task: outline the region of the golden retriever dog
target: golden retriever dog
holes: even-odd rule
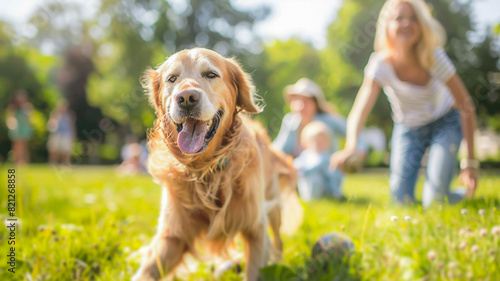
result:
[[[244,114],[256,114],[263,110],[256,103],[256,94],[250,76],[244,72],[235,60],[222,57],[215,52],[200,48],[177,52],[155,69],[146,72],[144,84],[151,103],[155,107],[157,118],[154,129],[150,134],[148,168],[157,183],[163,187],[162,204],[157,233],[144,254],[141,265],[132,280],[158,280],[172,272],[188,252],[199,258],[195,245],[203,245],[207,252],[225,256],[236,235],[240,234],[244,244],[245,280],[258,280],[259,270],[269,262],[271,254],[279,259],[283,248],[280,233],[282,198],[279,191],[294,195],[296,176],[291,161],[282,154],[272,149],[270,141],[264,128]],[[301,208],[300,202],[296,200],[292,211]],[[274,234],[272,245],[268,230],[268,225]],[[300,215],[291,220],[300,221]]]

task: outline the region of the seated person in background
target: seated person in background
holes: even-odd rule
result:
[[[304,149],[297,158],[293,162],[294,166],[297,170],[299,176],[298,183],[298,190],[301,197],[304,201],[308,201],[312,199],[317,199],[326,196],[337,198],[342,198],[342,194],[340,189],[342,178],[341,174],[333,172],[329,169],[330,157],[331,141],[333,137],[331,130],[323,123],[319,121],[313,121],[304,127],[302,132],[300,141],[301,145]]]
[[[123,174],[134,175],[142,172],[146,172],[145,155],[147,159],[147,151],[144,146],[140,144],[135,136],[130,136],[126,138],[126,144],[122,147],[121,154],[123,161],[120,166],[117,167],[117,172]]]
[[[300,141],[304,129],[310,122],[319,121],[326,125],[332,133],[331,136],[329,150],[330,155],[336,152],[339,148],[339,138],[344,138],[346,135],[346,122],[345,118],[336,112],[331,104],[325,100],[323,92],[319,86],[308,78],[302,78],[293,85],[287,86],[284,91],[285,98],[290,106],[291,112],[284,116],[279,133],[273,143],[274,148],[280,150],[289,155],[295,158],[299,156],[304,149]],[[343,198],[341,189],[344,173],[339,169],[333,169],[329,172],[335,175],[338,179],[335,186],[329,186],[330,190],[335,190],[335,197]],[[364,160],[365,145],[359,138],[357,147],[359,157]]]

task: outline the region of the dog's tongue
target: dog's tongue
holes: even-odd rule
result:
[[[183,125],[182,131],[178,134],[178,138],[177,142],[179,147],[181,151],[187,154],[193,154],[200,150],[204,142],[204,139],[206,134],[206,130],[207,122],[198,120],[191,118],[187,118]]]

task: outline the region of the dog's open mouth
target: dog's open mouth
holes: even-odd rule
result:
[[[191,154],[200,153],[204,151],[217,132],[223,112],[220,109],[211,120],[205,121],[200,120],[189,117],[186,118],[184,122],[177,125],[178,136],[177,143],[181,151],[186,154]]]

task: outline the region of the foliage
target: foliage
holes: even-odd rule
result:
[[[500,256],[500,237],[491,233],[494,226],[500,227],[500,196],[497,191],[500,184],[500,176],[484,171],[480,182],[476,198],[454,206],[440,205],[424,210],[419,205],[404,207],[389,204],[389,191],[385,172],[354,174],[346,178],[345,191],[349,199],[345,202],[318,200],[305,204],[305,220],[299,230],[291,236],[284,236],[284,262],[263,269],[263,280],[282,280],[286,277],[295,280],[325,280],[329,274],[329,280],[499,280],[500,276],[499,260]],[[111,168],[95,167],[68,168],[57,166],[28,166],[17,169],[16,215],[22,223],[16,238],[16,274],[6,272],[7,266],[0,267],[0,280],[128,280],[139,265],[138,249],[149,244],[155,232],[160,206],[160,189],[147,174],[134,176],[116,174]],[[322,271],[322,262],[310,258],[312,246],[319,237],[330,232],[341,232],[351,237],[358,251],[349,258],[338,263],[331,263]],[[197,262],[189,256],[188,261],[189,268],[177,274],[176,280],[213,280],[214,259]],[[0,252],[7,253],[7,231],[0,232]],[[241,280],[241,275],[228,271],[221,280]],[[0,188],[0,205],[6,207],[7,188]],[[417,183],[417,195],[421,193],[423,181]],[[241,251],[243,247],[239,241],[236,248]],[[391,222],[391,216],[398,216],[397,220]],[[0,174],[5,175],[6,171],[3,167]]]
[[[317,51],[312,46],[297,39],[297,37],[285,42],[275,41],[265,47],[262,62],[262,66],[253,73],[253,77],[260,95],[266,103],[265,111],[257,117],[262,123],[267,125],[269,135],[272,137],[277,136],[286,107],[283,91],[284,87],[288,85],[293,84],[302,77],[307,77],[314,80],[319,75],[321,62]]]

